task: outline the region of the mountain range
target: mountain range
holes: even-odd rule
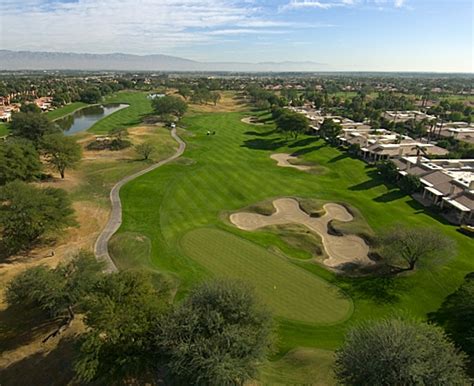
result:
[[[239,62],[201,62],[178,57],[158,54],[150,55],[136,55],[119,53],[105,54],[72,53],[58,52],[14,51],[6,50],[0,50],[0,70],[81,70],[98,71],[105,70],[128,71],[165,71],[169,72],[178,71],[201,71],[205,72],[216,71],[241,72],[288,72],[311,71],[320,71],[326,69],[324,64],[309,61],[305,62],[294,62],[290,61],[280,62],[261,62],[257,63]]]

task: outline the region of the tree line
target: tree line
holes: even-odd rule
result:
[[[41,266],[28,269],[14,278],[7,288],[7,304],[39,309],[45,318],[57,321],[57,327],[44,338],[44,342],[57,337],[71,325],[78,313],[84,315],[85,331],[78,338],[74,367],[77,381],[110,384],[132,383],[136,382],[208,385],[242,385],[258,377],[259,368],[273,351],[275,346],[275,324],[266,306],[260,303],[252,288],[239,281],[218,279],[204,282],[194,287],[182,301],[169,303],[169,289],[166,282],[139,271],[123,271],[111,274],[103,274],[102,265],[89,253],[83,251],[69,261],[52,268]],[[435,384],[439,385],[468,384],[469,379],[466,373],[466,355],[460,348],[473,355],[474,282],[471,274],[459,289],[445,300],[439,311],[430,315],[430,323],[404,317],[383,318],[378,320],[361,322],[350,327],[340,348],[336,350],[334,373],[339,383],[346,385],[390,385]]]
[[[75,167],[82,157],[82,149],[75,139],[66,135],[32,104],[26,104],[19,113],[15,113],[10,126],[11,134],[0,145],[0,253],[5,256],[27,250],[46,237],[52,237],[64,228],[75,224],[71,201],[63,190],[52,188],[43,189],[27,183],[34,181],[38,181],[48,177],[44,172],[44,164],[48,165],[64,179],[67,169]]]

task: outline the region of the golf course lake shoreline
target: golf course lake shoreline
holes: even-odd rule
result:
[[[85,131],[92,127],[98,121],[122,109],[129,107],[129,104],[119,103],[106,103],[108,104],[93,105],[82,108],[68,115],[54,121],[64,130],[65,135],[72,135],[79,132]]]

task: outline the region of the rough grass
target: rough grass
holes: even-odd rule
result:
[[[5,136],[9,133],[8,124],[1,122],[0,123],[0,137]]]
[[[328,386],[336,384],[333,373],[332,367],[334,359],[334,355],[332,351],[306,348],[299,348],[286,353],[280,360],[267,363],[261,370],[260,380],[262,384],[269,385],[293,385],[297,384],[304,385],[313,385]]]
[[[325,255],[324,248],[321,238],[318,234],[311,231],[305,226],[298,224],[286,224],[284,225],[276,225],[263,228],[263,229],[276,234],[290,247],[294,249],[294,252],[290,255],[305,260],[315,258],[321,261]],[[287,253],[286,249],[284,252]]]
[[[128,232],[124,232],[113,236],[109,243],[109,248],[110,254],[114,256],[114,260],[115,262],[121,270],[134,269],[150,269],[150,261],[151,243],[149,238],[138,233]]]
[[[187,233],[180,242],[184,253],[215,275],[219,277],[229,277],[244,280],[254,286],[257,293],[273,312],[277,316],[292,320],[313,324],[322,323],[333,323],[346,319],[352,311],[352,303],[344,294],[324,280],[319,278],[254,244],[229,233],[214,229],[202,228]]]

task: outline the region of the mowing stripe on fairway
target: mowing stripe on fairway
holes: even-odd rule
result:
[[[255,287],[258,294],[276,315],[287,319],[310,323],[336,323],[347,319],[352,310],[352,302],[335,287],[325,281],[286,261],[282,258],[253,243],[226,232],[214,229],[200,228],[187,233],[181,240],[181,246],[187,255],[217,276],[231,277],[245,280]]]

